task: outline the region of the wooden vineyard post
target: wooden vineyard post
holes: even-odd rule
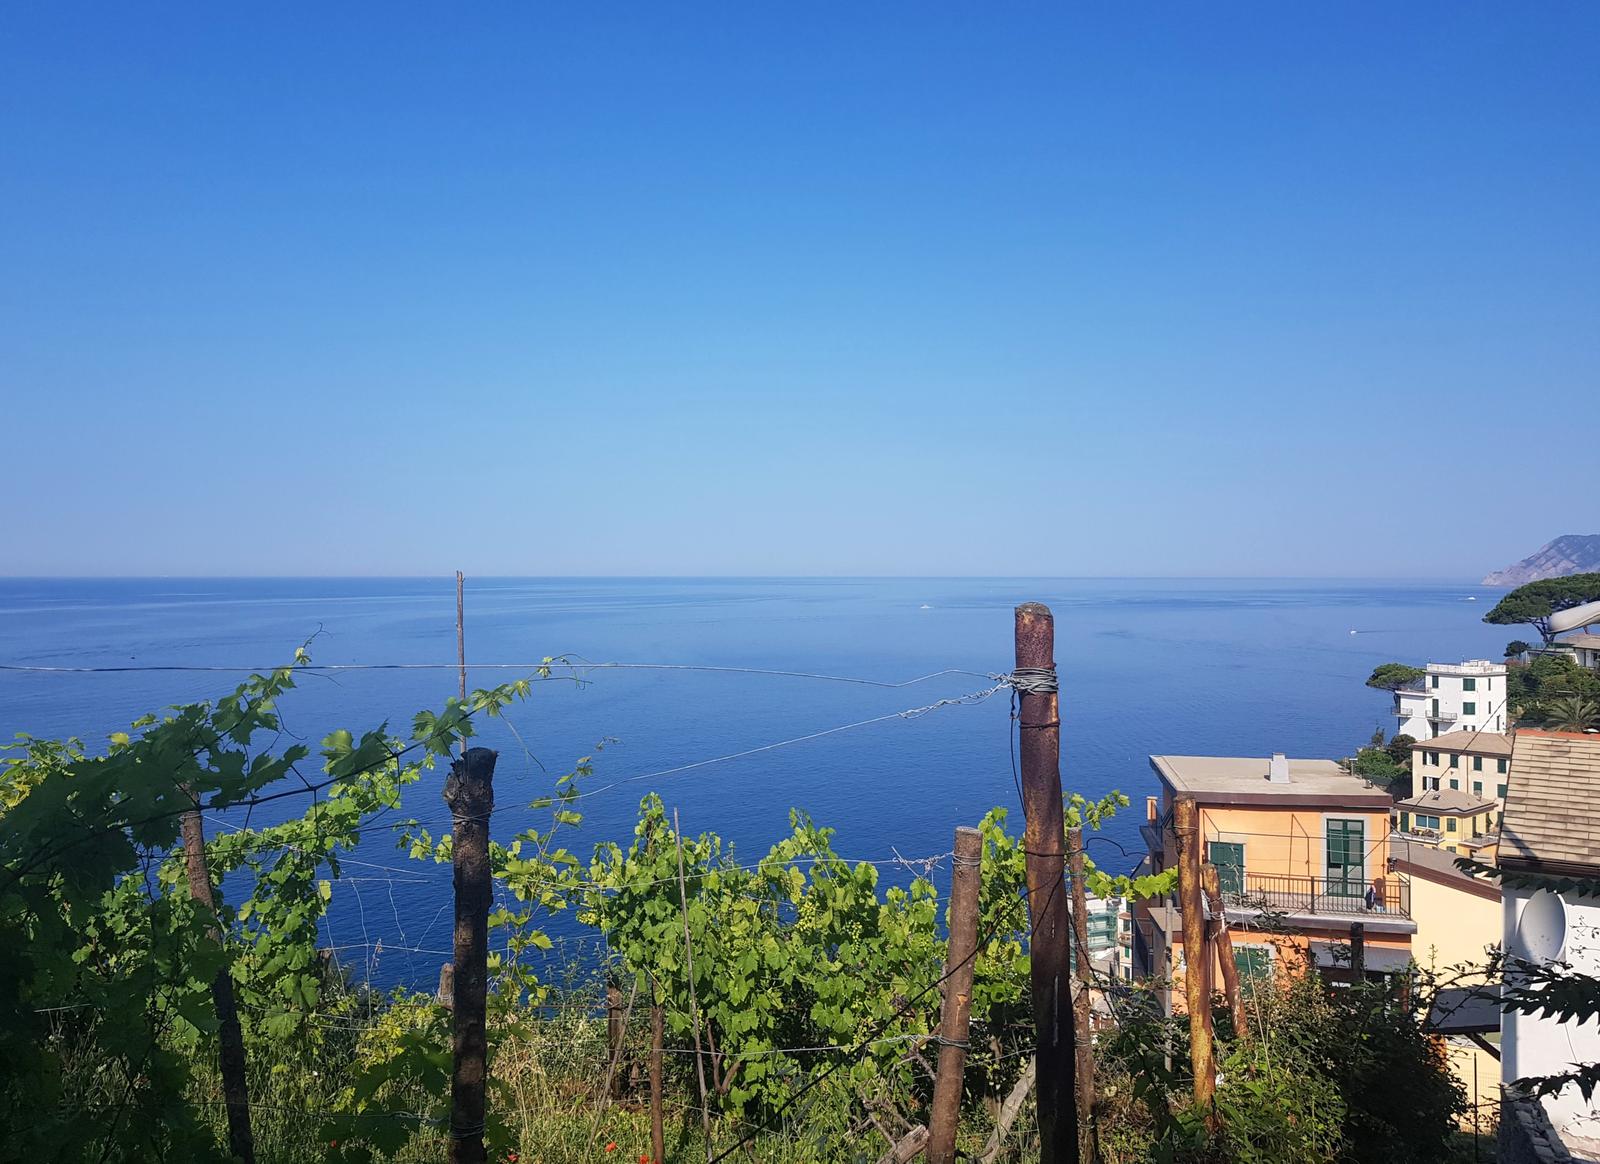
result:
[[[652,978],[651,1035],[651,1052],[649,1062],[649,1081],[651,1112],[651,1122],[652,1164],[664,1164],[665,1159],[662,1081],[662,1062],[664,1042],[664,1005],[654,997],[656,985]]]
[[[217,972],[212,983],[213,1000],[219,1024],[220,1064],[229,1134],[230,1153],[245,1164],[254,1164],[254,1150],[249,1103],[245,1052],[230,970],[225,963]],[[181,815],[180,824],[191,896],[212,919],[216,919],[216,908],[206,855],[202,820],[198,804]],[[209,931],[220,944],[222,940],[220,927],[215,925]]]
[[[1360,987],[1365,982],[1365,945],[1364,938],[1365,930],[1364,923],[1356,922],[1351,924],[1350,937],[1352,987]]]
[[[955,1164],[955,1146],[963,1084],[963,1076],[969,1030],[972,986],[977,949],[977,927],[981,879],[982,835],[976,828],[964,827],[956,829],[953,862],[948,946],[942,1001],[938,1066],[929,1124],[926,1157],[928,1164]]]
[[[1230,932],[1227,926],[1225,912],[1226,905],[1220,889],[1220,881],[1216,866],[1207,862],[1202,868],[1202,886],[1209,902],[1212,919],[1209,932],[1216,953],[1236,1039],[1248,1040],[1248,1025],[1243,1014],[1241,985]]]
[[[449,1164],[481,1164],[485,1161],[486,1065],[487,919],[492,896],[488,848],[489,822],[494,802],[492,780],[498,755],[492,749],[472,747],[453,763],[442,794],[453,816],[452,856],[455,905],[453,1009],[453,1056]]]
[[[1053,615],[1047,606],[1029,601],[1015,609],[1015,668],[1011,679],[1018,699],[1018,732],[1025,828],[1026,871],[1030,916],[1031,991],[1037,1042],[1036,1110],[1039,1128],[1041,1164],[1077,1164],[1079,1154],[1074,1061],[1076,1036],[1070,1003],[1071,977],[1068,961],[1068,913],[1064,878],[1064,812],[1059,765],[1060,743],[1059,699],[1054,657]]]
[[[1095,1093],[1091,1014],[1092,969],[1089,956],[1083,832],[1081,825],[1066,829],[1076,977],[1073,999],[1076,1042],[1075,1065],[1078,1119],[1086,1129],[1092,1124]]]
[[[1196,804],[1192,798],[1184,797],[1177,801],[1173,826],[1179,849],[1178,880],[1185,963],[1185,992],[1190,1028],[1194,1100],[1198,1106],[1209,1107],[1214,1096],[1215,1082],[1210,1015],[1209,954],[1201,889],[1200,854],[1201,842]]]
[[[607,1039],[609,1052],[608,1085],[607,1092],[614,1097],[622,1094],[623,1084],[617,1070],[622,1055],[626,1033],[626,1022],[624,1014],[623,995],[620,985],[614,978],[609,978],[606,987],[607,1019]]]
[[[677,852],[678,881],[683,923],[687,980],[695,1045],[695,1060],[701,1104],[701,1113],[707,1160],[711,1160],[713,1152],[709,1105],[706,1086],[700,1022],[694,978],[694,968],[681,830],[678,813],[674,807],[673,823]]]

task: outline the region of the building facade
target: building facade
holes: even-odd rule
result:
[[[1500,814],[1498,803],[1452,787],[1426,791],[1395,804],[1397,836],[1411,843],[1430,844],[1463,856],[1470,855],[1468,845],[1497,833]]]
[[[1428,663],[1424,677],[1416,684],[1396,690],[1394,712],[1398,722],[1397,732],[1423,741],[1454,731],[1504,733],[1507,729],[1506,701],[1507,697],[1506,665],[1488,660],[1469,660],[1455,664]]]
[[[1600,735],[1523,730],[1516,733],[1513,763],[1517,776],[1509,791],[1499,852],[1500,868],[1524,878],[1505,885],[1502,915],[1502,941],[1508,956],[1507,987],[1525,979],[1529,967],[1550,968],[1559,975],[1566,967],[1591,976],[1600,975],[1600,896],[1584,891],[1581,883],[1600,879],[1600,829],[1595,826],[1595,808],[1600,802]],[[1514,1092],[1518,1079],[1564,1073],[1577,1064],[1600,1061],[1600,1020],[1561,1022],[1557,1017],[1504,1012],[1501,1018],[1502,1082]],[[1575,1155],[1593,1159],[1600,1153],[1600,1092],[1588,1099],[1572,1084],[1540,1101],[1552,1127]]]
[[[1158,873],[1175,865],[1179,856],[1171,822],[1179,797],[1195,800],[1205,860],[1217,867],[1236,959],[1244,978],[1273,974],[1281,967],[1317,967],[1334,979],[1354,921],[1365,924],[1366,967],[1373,976],[1399,972],[1409,964],[1416,925],[1410,916],[1408,879],[1388,868],[1391,801],[1388,794],[1328,760],[1289,759],[1280,754],[1269,758],[1152,756],[1161,793],[1149,798],[1143,833],[1149,871]],[[1169,1010],[1175,1000],[1170,986],[1185,973],[1181,911],[1175,895],[1135,903],[1133,941],[1135,974],[1153,982]]]

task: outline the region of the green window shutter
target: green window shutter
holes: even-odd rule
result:
[[[1243,843],[1223,842],[1210,842],[1208,848],[1208,860],[1217,868],[1220,891],[1226,895],[1242,895],[1244,891],[1244,847]]]
[[[1475,678],[1465,678],[1463,681],[1463,690],[1469,692],[1475,691],[1476,689]]]
[[[1472,787],[1474,795],[1483,796],[1483,785],[1481,781],[1474,781]]]
[[[1459,790],[1459,780],[1456,778],[1451,778],[1449,782],[1449,787],[1453,790]]]
[[[1410,814],[1407,812],[1401,812],[1400,817],[1400,832],[1409,832],[1410,828]]]
[[[1457,822],[1455,818],[1447,818],[1447,826],[1446,831],[1453,833],[1457,831]]]
[[[1469,701],[1463,703],[1463,715],[1475,715],[1475,710],[1476,706],[1475,702]]]
[[[1483,758],[1475,755],[1472,759],[1472,767],[1474,771],[1482,771],[1483,767]]]
[[[1507,787],[1504,783],[1497,785],[1497,798],[1504,800],[1507,792]]]
[[[1500,774],[1505,774],[1508,770],[1508,761],[1504,759],[1499,759],[1497,762],[1497,772]]]
[[[1269,948],[1264,946],[1246,945],[1234,946],[1234,960],[1242,981],[1259,981],[1270,976],[1272,963]]]

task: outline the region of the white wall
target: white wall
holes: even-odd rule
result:
[[[1600,898],[1572,895],[1553,895],[1547,890],[1534,891],[1506,889],[1503,907],[1505,945],[1508,952],[1541,963],[1556,960],[1569,962],[1575,970],[1600,976]],[[1600,1019],[1562,1024],[1553,1018],[1507,1013],[1502,1016],[1502,1078],[1507,1084],[1517,1079],[1566,1071],[1572,1064],[1600,1061]],[[1591,1139],[1600,1138],[1600,1091],[1587,1103],[1573,1086],[1543,1102],[1556,1130]],[[1528,914],[1528,903],[1539,897],[1556,897],[1562,908],[1553,911],[1547,902]],[[1537,923],[1536,918],[1553,914],[1560,919],[1558,926]]]
[[[1399,730],[1420,740],[1457,730],[1480,730],[1498,733],[1505,732],[1507,685],[1505,665],[1485,660],[1471,660],[1458,664],[1428,663],[1422,692],[1398,692]],[[1434,720],[1435,700],[1440,715]],[[1466,690],[1469,682],[1474,690]]]

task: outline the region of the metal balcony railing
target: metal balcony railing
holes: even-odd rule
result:
[[[1409,884],[1395,874],[1373,881],[1354,879],[1343,880],[1301,875],[1244,872],[1242,889],[1227,890],[1224,895],[1229,907],[1266,908],[1289,913],[1355,915],[1379,911],[1409,918]]]

